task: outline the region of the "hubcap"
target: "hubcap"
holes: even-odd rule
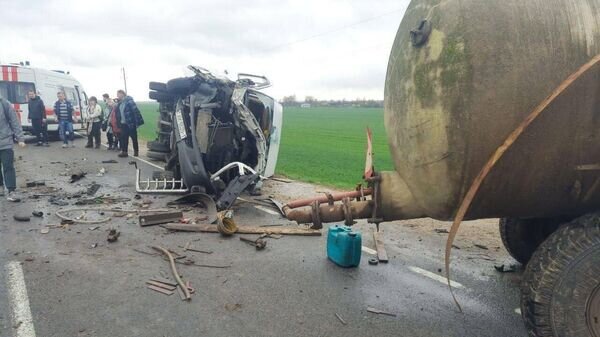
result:
[[[595,337],[600,337],[600,284],[594,290],[590,296],[586,310],[586,318],[588,327],[592,336]]]

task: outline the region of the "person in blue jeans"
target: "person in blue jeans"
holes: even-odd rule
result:
[[[71,147],[75,147],[74,144],[73,117],[73,107],[70,101],[66,100],[65,93],[61,91],[57,93],[58,100],[54,103],[54,112],[58,119],[59,124],[60,132],[63,136],[63,143],[62,147],[65,148],[69,146],[69,140],[71,143]]]

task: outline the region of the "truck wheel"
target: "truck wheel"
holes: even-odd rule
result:
[[[175,99],[174,98],[171,94],[163,92],[154,91],[150,91],[149,94],[149,98],[160,102],[165,102],[172,101]]]
[[[500,235],[506,249],[512,257],[520,263],[526,265],[536,249],[548,236],[558,228],[560,224],[566,222],[559,219],[545,219],[541,218],[533,219],[502,218],[499,222]]]
[[[154,160],[162,161],[166,161],[166,153],[160,152],[150,151],[150,150],[146,152],[147,157]]]
[[[600,337],[600,213],[582,216],[562,226],[540,245],[532,257],[523,275],[521,290],[521,312],[530,336],[543,337]]]
[[[167,92],[167,87],[165,83],[159,82],[149,82],[149,89],[152,90],[160,92]]]
[[[147,143],[147,145],[148,149],[155,152],[159,152],[166,153],[170,152],[170,148],[169,144],[163,142],[157,141],[151,141]]]
[[[167,90],[170,94],[177,95],[186,95],[192,92],[196,88],[196,83],[193,77],[185,77],[179,78],[172,79],[167,82]]]

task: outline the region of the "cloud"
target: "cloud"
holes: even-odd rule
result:
[[[379,0],[376,4],[360,0],[348,1],[287,0],[246,2],[229,0],[192,2],[181,0],[159,1],[105,1],[35,0],[26,2],[6,0],[0,0],[4,20],[0,25],[0,62],[12,62],[30,60],[35,67],[67,69],[82,82],[89,92],[96,95],[122,87],[121,66],[127,69],[129,91],[139,99],[146,99],[148,81],[163,80],[184,75],[186,64],[194,64],[221,71],[259,73],[270,77],[275,84],[270,93],[279,97],[286,94],[309,95],[325,98],[361,97],[382,98],[387,59],[397,29],[408,1]]]

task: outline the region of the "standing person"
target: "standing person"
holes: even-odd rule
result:
[[[16,113],[8,101],[0,96],[0,194],[4,195],[4,187],[8,192],[6,198],[8,201],[17,202],[21,200],[15,195],[16,185],[16,172],[14,166],[14,153],[13,148],[14,140],[16,139],[20,147],[25,147],[24,139],[24,135]]]
[[[101,106],[99,105],[96,96],[91,96],[88,101],[88,106],[86,112],[87,129],[88,139],[87,143],[86,148],[90,148],[94,147],[94,139],[95,141],[95,147],[97,150],[100,146],[102,115],[103,114]]]
[[[132,97],[128,96],[127,95],[124,90],[119,90],[117,93],[119,103],[116,111],[118,115],[117,120],[118,126],[121,130],[121,153],[117,156],[122,157],[128,157],[128,150],[129,138],[131,138],[133,144],[134,154],[136,158],[139,154],[139,149],[137,135],[137,128],[142,125],[144,122],[140,112]]]
[[[106,132],[106,135],[108,143],[108,150],[118,150],[119,138],[115,133],[112,126],[111,120],[112,114],[114,110],[116,105],[113,99],[110,98],[109,94],[105,93],[103,96],[103,100],[105,104],[104,115],[104,119],[102,127],[102,130]]]
[[[65,93],[61,91],[57,93],[58,100],[54,103],[54,112],[58,119],[60,131],[63,136],[63,143],[62,147],[64,148],[68,147],[69,139],[71,142],[71,147],[75,147],[74,142],[73,119],[73,107],[70,101],[66,100]]]
[[[47,120],[45,106],[43,100],[38,96],[34,90],[30,90],[28,93],[28,120],[32,125],[34,133],[37,138],[37,142],[36,146],[49,146],[48,141]]]

